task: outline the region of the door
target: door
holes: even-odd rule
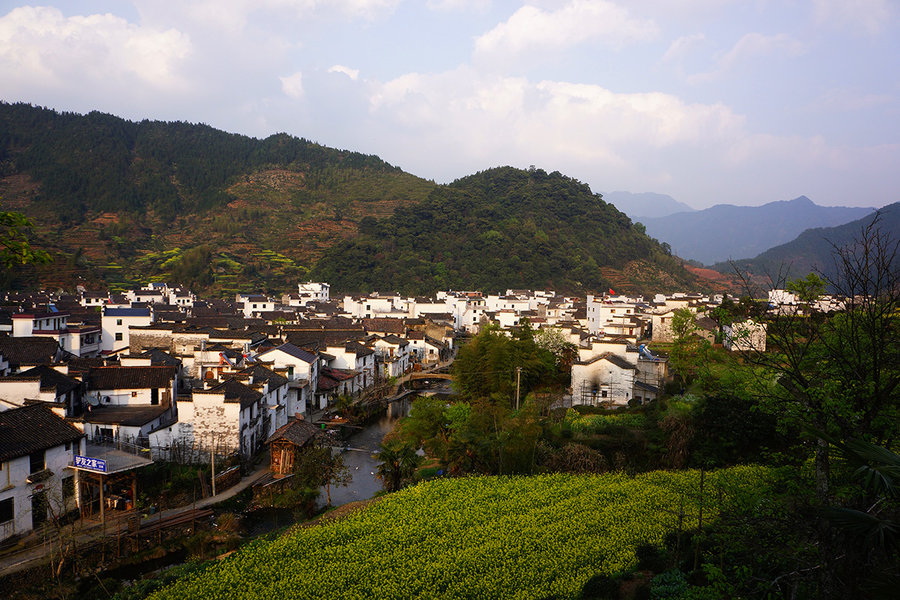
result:
[[[39,528],[43,523],[47,521],[47,499],[44,491],[34,492],[32,496],[32,527],[35,529]]]

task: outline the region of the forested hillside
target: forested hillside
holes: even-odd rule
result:
[[[692,278],[679,263],[624,214],[592,192],[587,185],[556,172],[549,174],[540,169],[522,170],[505,167],[480,172],[435,189],[423,203],[398,209],[391,218],[381,223],[363,222],[359,237],[338,244],[326,254],[313,271],[314,278],[330,281],[337,288],[350,290],[397,289],[411,294],[436,289],[464,289],[501,290],[509,288],[547,287],[565,291],[620,289],[624,291],[672,289],[692,283]]]
[[[0,209],[22,213],[34,223],[32,243],[50,253],[54,263],[3,274],[2,287],[72,289],[76,283],[122,289],[150,280],[184,284],[203,294],[230,295],[237,291],[285,291],[309,276],[330,281],[337,292],[388,289],[423,293],[445,288],[555,287],[565,291],[671,289],[692,280],[685,270],[639,227],[583,184],[557,173],[497,168],[442,186],[406,173],[374,156],[330,148],[281,133],[262,140],[219,131],[202,124],[128,121],[96,112],[81,116],[20,104],[0,103]]]
[[[205,125],[143,121],[138,124],[97,112],[84,115],[57,112],[25,105],[0,103],[0,201],[3,209],[22,212],[34,222],[38,245],[54,254],[55,264],[38,272],[20,274],[20,286],[69,287],[80,281],[120,288],[150,279],[172,279],[206,292],[229,294],[237,290],[282,290],[293,286],[329,245],[356,233],[358,220],[367,215],[381,218],[391,214],[395,206],[422,200],[435,185],[402,171],[373,156],[333,149],[281,133],[261,140],[219,131]]]

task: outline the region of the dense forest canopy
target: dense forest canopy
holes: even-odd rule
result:
[[[394,289],[409,293],[422,293],[437,289],[462,289],[501,290],[511,288],[547,287],[563,291],[602,290],[611,285],[620,285],[604,276],[602,268],[622,269],[636,261],[644,261],[646,273],[662,272],[670,277],[658,279],[659,289],[687,283],[690,279],[677,260],[667,255],[662,246],[586,185],[556,172],[549,174],[540,169],[520,170],[508,166],[484,171],[435,189],[424,202],[399,209],[387,221],[362,227],[358,237],[339,243],[326,254],[313,271],[314,278],[328,280],[336,287],[349,290]]]

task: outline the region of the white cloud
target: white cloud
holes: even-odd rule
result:
[[[895,9],[888,0],[814,0],[814,13],[817,23],[830,25],[839,28],[848,28],[860,33],[873,35],[881,32],[895,17]]]
[[[352,80],[357,81],[359,74],[359,70],[350,68],[342,65],[334,65],[328,69],[328,73],[341,73],[347,76]]]
[[[97,85],[104,87],[116,84],[145,86],[157,90],[182,89],[188,84],[180,71],[181,62],[193,51],[188,35],[174,29],[162,30],[138,26],[111,14],[65,17],[58,9],[42,7],[19,7],[0,18],[0,80],[4,81],[5,93],[11,93],[17,88],[68,89]]]
[[[706,40],[706,36],[702,33],[697,33],[677,38],[672,42],[662,58],[663,62],[671,62],[680,60],[694,48],[701,44]]]
[[[374,117],[385,122],[393,130],[405,130],[431,139],[417,142],[443,147],[442,153],[470,157],[483,168],[485,161],[505,156],[508,162],[521,164],[562,163],[593,164],[598,168],[626,168],[640,170],[642,149],[726,144],[743,135],[743,118],[721,105],[686,104],[675,96],[662,93],[627,94],[614,92],[599,86],[554,81],[530,82],[523,78],[485,76],[464,67],[441,75],[408,74],[381,85],[372,97],[371,106]]]
[[[482,61],[503,61],[517,58],[530,52],[557,51],[594,39],[616,46],[631,42],[649,40],[657,35],[658,28],[653,21],[633,18],[627,10],[605,0],[571,0],[560,9],[550,12],[528,5],[519,9],[506,21],[475,40],[475,58]]]
[[[688,78],[692,83],[701,82],[713,79],[733,69],[737,63],[761,57],[775,56],[782,57],[795,57],[804,54],[807,50],[807,45],[786,34],[779,34],[770,36],[754,32],[745,35],[727,52],[719,57],[712,71],[696,74]]]
[[[787,189],[818,196],[816,200],[835,201],[825,182],[834,187],[836,174],[861,170],[878,174],[890,171],[887,156],[898,158],[898,148],[880,150],[835,146],[824,134],[798,135],[752,131],[745,117],[721,103],[689,103],[669,93],[620,93],[598,85],[489,75],[466,66],[438,74],[410,73],[383,83],[372,82],[367,133],[379,146],[369,149],[412,173],[445,181],[496,165],[537,166],[588,181],[595,190],[612,189],[655,190],[673,194],[698,205],[726,202],[755,204],[787,197]],[[865,160],[882,155],[876,167],[867,166]]]
[[[428,0],[426,4],[429,9],[442,12],[469,11],[481,12],[487,10],[491,4],[491,0]]]
[[[289,97],[296,99],[303,98],[304,92],[302,81],[302,72],[297,72],[291,75],[282,77],[279,78],[282,85],[282,91]]]
[[[233,34],[244,30],[254,19],[267,20],[276,19],[279,24],[304,21],[314,18],[328,19],[334,17],[349,19],[361,19],[371,21],[393,12],[402,0],[195,0],[188,2],[160,2],[156,0],[133,0],[144,22],[157,23],[182,22],[186,20],[194,25]]]
[[[875,94],[843,89],[830,89],[813,103],[812,108],[827,111],[848,112],[866,110],[890,104],[897,101],[896,97],[886,94]]]

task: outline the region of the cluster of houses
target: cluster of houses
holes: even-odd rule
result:
[[[699,330],[703,331],[704,309],[722,301],[720,297],[680,294],[646,299],[619,295],[564,297],[548,291],[511,290],[495,296],[478,292],[440,292],[433,298],[414,298],[388,294],[331,298],[328,283],[300,283],[297,292],[277,298],[259,294],[238,294],[233,301],[202,300],[185,290],[157,282],[121,295],[81,290],[73,296],[7,294],[0,306],[0,541],[30,530],[54,514],[103,503],[114,482],[130,503],[129,473],[154,459],[174,459],[230,451],[249,458],[285,426],[324,409],[341,396],[359,398],[385,388],[388,382],[411,371],[450,360],[459,340],[491,324],[507,330],[528,321],[533,328],[552,328],[577,348],[570,393],[574,404],[619,406],[655,400],[668,376],[666,358],[651,350],[653,343],[671,341],[672,312],[683,307],[696,312]],[[114,439],[117,454],[104,449]],[[124,456],[126,442],[136,450]]]

